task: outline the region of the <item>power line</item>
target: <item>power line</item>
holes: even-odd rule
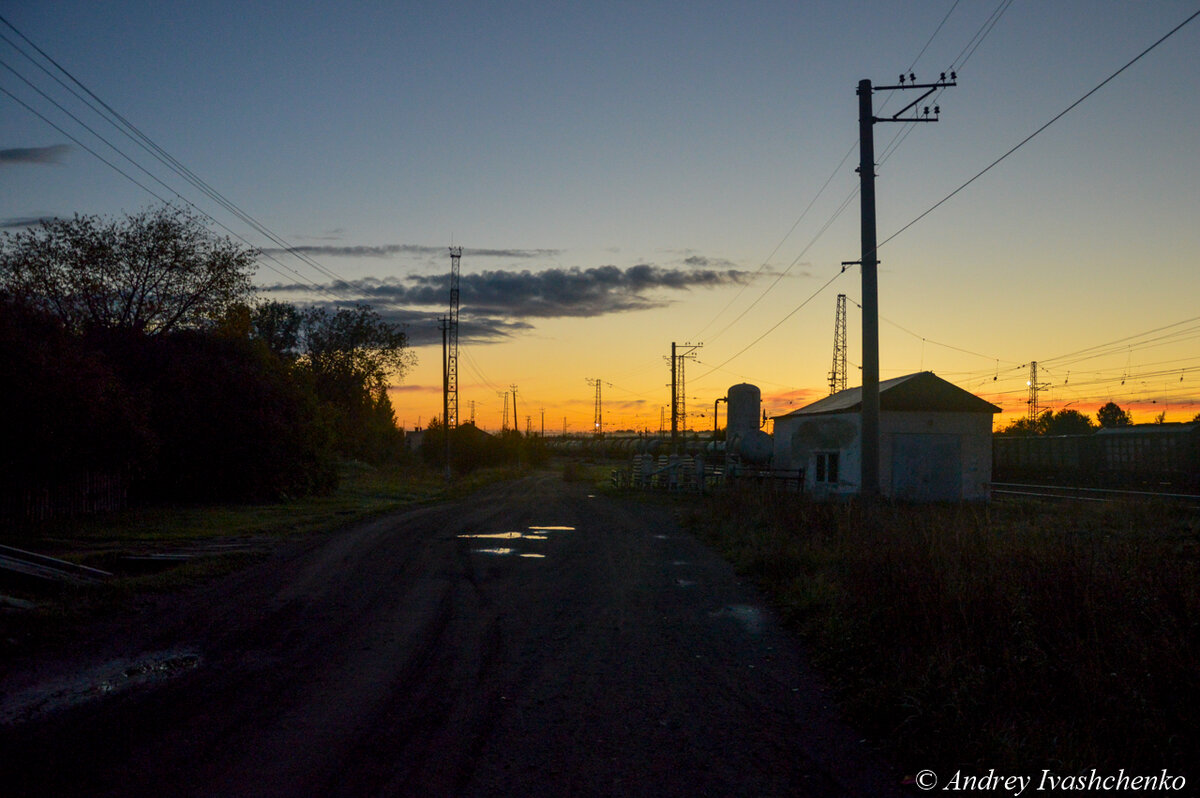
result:
[[[876,251],[909,229],[985,174],[1102,88],[1197,17],[1200,16],[1200,11],[1197,11],[1113,73],[1094,88],[1089,91],[971,178],[911,221],[876,245]]]
[[[776,245],[757,270],[754,277],[762,273],[775,255],[807,215],[825,190],[839,173],[847,160],[853,152],[857,142],[855,142],[841,159],[838,164],[786,233]],[[736,302],[754,278],[743,284],[735,295],[699,332],[695,337],[697,338]],[[780,276],[751,304],[751,308],[778,283]],[[744,315],[750,308],[747,308],[743,313],[709,340],[713,340]],[[788,269],[794,266],[816,239],[815,238],[789,266]],[[850,200],[848,199],[842,203],[841,207],[835,212],[834,219],[839,215]],[[831,219],[822,229],[822,234],[832,221]]]
[[[91,100],[82,96],[47,69],[15,42],[0,33],[2,39],[91,110],[173,172],[273,243],[334,282],[329,288],[336,289],[338,283],[346,283],[345,279],[306,254],[301,252],[200,178],[109,105],[4,17],[0,14],[0,21],[85,93]],[[110,141],[86,124],[5,62],[5,67],[59,109],[131,163],[165,187],[181,200],[251,247],[255,246],[185,198],[167,184],[144,168]],[[26,104],[18,100],[21,104],[98,158],[98,154]],[[99,159],[161,201],[167,201],[104,159]],[[289,267],[284,267],[317,290],[338,299],[325,288],[303,277]],[[272,256],[259,250],[259,254],[284,265]]]
[[[781,319],[736,353],[725,360],[698,379],[703,379],[743,354],[761,341],[808,304],[840,277],[844,269],[832,277],[812,294]]]
[[[792,261],[787,268],[778,274],[773,282],[749,305],[735,318],[719,331],[708,339],[711,342],[720,336],[749,313],[790,271],[816,243],[820,238],[850,205],[860,190],[856,186],[805,247]]]
[[[1,92],[39,118],[113,170],[166,205],[171,205],[170,200],[162,196],[104,157],[70,133],[0,85]],[[178,198],[251,248],[258,250],[248,240],[208,214],[180,195],[172,190]],[[325,292],[325,289],[291,270],[296,277],[307,282],[316,290]],[[268,268],[286,279],[290,280],[291,276],[269,264],[264,264]],[[259,254],[269,258],[283,268],[288,268],[272,256],[259,252]]]
[[[714,341],[740,320],[765,297],[800,260],[858,195],[859,187],[856,181],[854,189],[838,207],[802,251],[776,279],[762,291],[756,299],[735,318],[714,335],[707,338],[709,342]],[[784,236],[756,272],[755,276],[761,273],[783,244],[791,235],[842,168],[859,143],[856,139],[830,175]],[[1000,5],[992,13],[955,60],[961,59],[969,48],[973,54],[972,42],[978,47],[991,31],[1012,0],[1001,0]],[[910,70],[916,65],[959,4],[959,0],[955,1],[913,61]],[[886,148],[879,162],[881,164],[897,150],[914,126],[908,125],[904,131],[898,131]],[[701,329],[701,333],[714,323],[742,294],[749,283],[748,281],[727,304]],[[890,92],[880,107],[881,112],[894,92]],[[963,63],[971,57],[969,53]]]
[[[1010,363],[1014,363],[1017,361],[1006,360],[934,340],[918,334],[903,326],[881,315],[880,320],[885,322],[913,337],[918,339],[925,343],[929,343],[941,347],[993,361],[998,363],[1002,361]],[[848,300],[861,311],[863,306],[852,298]]]

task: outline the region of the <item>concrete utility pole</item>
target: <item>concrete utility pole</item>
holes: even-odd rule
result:
[[[938,82],[927,84],[916,84],[915,74],[901,75],[899,85],[873,87],[869,79],[860,80],[857,91],[859,102],[860,163],[861,254],[863,329],[863,374],[861,415],[862,451],[861,495],[869,500],[880,495],[879,465],[880,435],[878,290],[873,125],[877,122],[936,122],[941,109],[934,105],[932,117],[929,106],[925,106],[923,116],[901,117],[935,91],[955,85],[956,74],[952,71],[948,82],[944,72]],[[874,91],[910,90],[925,89],[925,93],[891,117],[879,118],[874,116],[872,98]]]

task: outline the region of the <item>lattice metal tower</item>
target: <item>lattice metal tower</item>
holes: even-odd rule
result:
[[[672,375],[671,439],[673,443],[677,440],[681,430],[686,433],[686,413],[685,372],[684,365],[687,359],[696,359],[696,350],[700,348],[703,344],[678,344],[672,341],[671,359]]]
[[[1038,395],[1040,389],[1049,387],[1049,384],[1039,384],[1036,361],[1030,362],[1030,375],[1028,383],[1028,401],[1029,415],[1028,417],[1031,422],[1036,421],[1040,414],[1039,398]]]
[[[833,362],[829,378],[830,391],[831,395],[847,388],[847,332],[846,309],[846,294],[838,294],[837,301],[834,334]]]
[[[508,427],[509,409],[509,395],[507,391],[502,392],[497,392],[497,395],[503,399],[503,411],[501,432],[507,431]]]
[[[595,385],[594,419],[593,434],[597,437],[602,436],[602,381],[598,378],[586,378],[586,382],[590,385]]]
[[[458,426],[459,418],[458,385],[457,381],[458,361],[459,300],[460,296],[460,261],[463,247],[449,247],[451,259],[449,316],[447,320],[448,328],[448,350],[446,379],[448,399],[446,422],[446,429],[453,429]]]

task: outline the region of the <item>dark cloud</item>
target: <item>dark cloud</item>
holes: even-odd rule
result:
[[[441,345],[440,319],[446,315],[445,311],[430,311],[388,307],[365,301],[384,320],[390,323],[404,325],[411,346]],[[505,319],[460,312],[459,341],[465,344],[477,344],[496,343],[510,338],[517,334],[533,330],[533,325],[523,321],[512,319]],[[312,305],[336,310],[337,306],[329,302],[317,302]]]
[[[0,164],[22,163],[35,164],[50,164],[59,163],[71,149],[69,145],[61,144],[45,147],[0,149]]]
[[[408,244],[389,244],[374,246],[361,245],[357,246],[307,245],[288,248],[272,248],[260,250],[266,255],[274,256],[292,254],[311,256],[342,257],[369,257],[380,258],[401,255],[448,256],[448,248],[443,246],[432,246]],[[478,257],[526,259],[557,256],[561,250],[549,249],[473,249],[463,248],[463,258]]]
[[[696,268],[732,269],[735,265],[731,261],[721,258],[713,258],[697,255],[693,255],[684,259],[685,265]]]
[[[48,216],[46,217],[13,217],[0,220],[0,229],[8,229],[32,227],[40,224],[46,221],[52,221],[58,217]]]
[[[554,268],[536,272],[492,270],[461,276],[460,309],[481,316],[511,316],[522,318],[588,317],[665,306],[669,301],[652,293],[660,289],[687,290],[696,287],[715,287],[746,282],[750,275],[738,270],[691,269],[683,270],[640,264],[623,270],[613,265],[587,268]],[[366,302],[399,305],[436,306],[448,303],[448,283],[446,274],[412,275],[403,280],[369,278],[340,282],[328,287],[334,293],[361,297]],[[312,287],[293,284],[270,286],[263,290],[277,292],[303,291]]]
[[[662,307],[669,303],[660,291],[680,291],[746,283],[753,275],[736,270],[662,268],[648,263],[622,269],[612,265],[588,268],[553,268],[535,272],[494,270],[462,275],[460,287],[459,341],[478,343],[497,342],[534,329],[527,319],[595,316]],[[439,319],[445,315],[449,298],[448,275],[431,275],[411,275],[405,278],[366,278],[332,283],[319,288],[353,301],[369,304],[389,322],[406,324],[412,345],[440,344]],[[267,293],[312,295],[312,284],[275,284],[260,289]]]

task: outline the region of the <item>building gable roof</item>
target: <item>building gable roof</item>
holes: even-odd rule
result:
[[[960,388],[930,372],[921,372],[879,382],[881,412],[913,412],[917,411],[952,412],[972,412],[992,414],[1002,412],[1000,408]],[[839,392],[799,409],[775,418],[782,418],[853,412],[860,412],[862,405],[862,387],[856,387]]]

